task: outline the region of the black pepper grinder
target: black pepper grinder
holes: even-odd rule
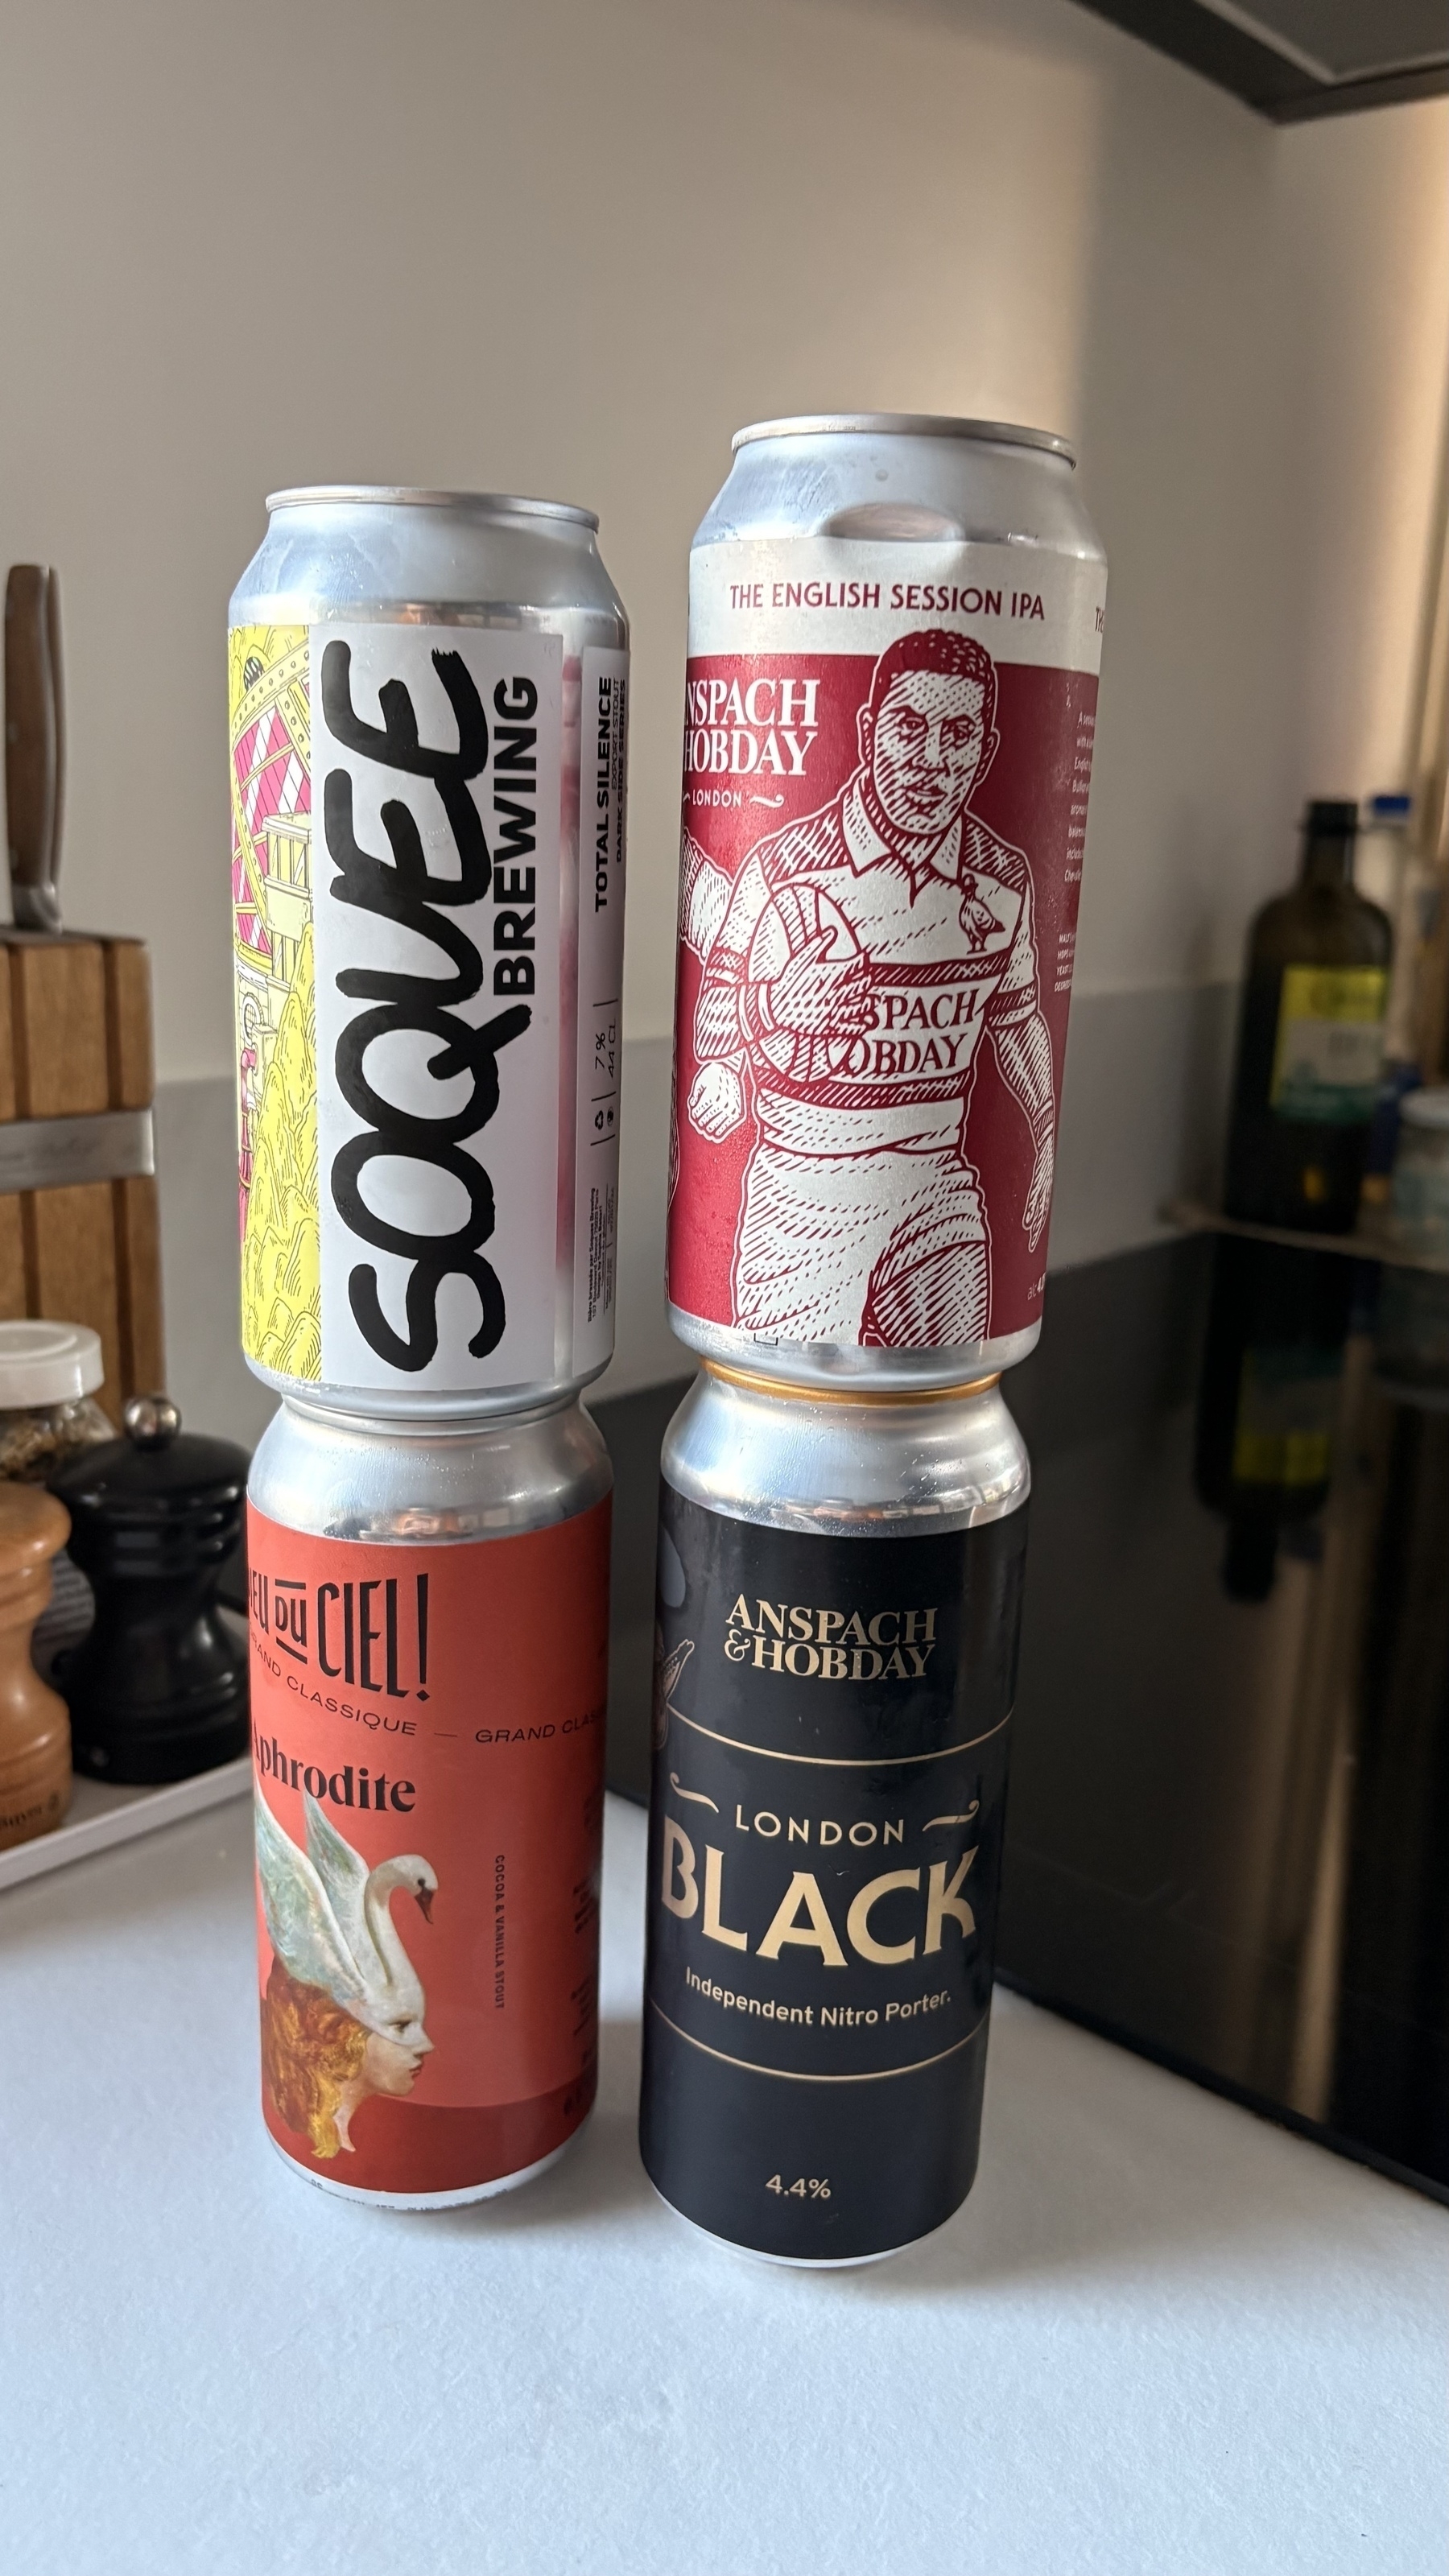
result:
[[[91,1777],[116,1784],[159,1785],[206,1771],[245,1753],[248,1741],[247,1647],[226,1626],[216,1599],[218,1578],[240,1530],[248,1469],[246,1453],[227,1441],[181,1433],[179,1409],[162,1395],[132,1398],[124,1410],[125,1437],[86,1450],[50,1481],[71,1516],[70,1552],[96,1592],[95,1621],[86,1639],[60,1660],[53,1678],[70,1706],[74,1768]]]

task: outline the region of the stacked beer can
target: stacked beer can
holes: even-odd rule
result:
[[[671,1322],[704,1364],[664,1443],[641,2144],[664,2199],[714,2238],[808,2266],[868,2261],[928,2234],[961,2204],[976,2165],[1025,1543],[1028,1460],[998,1382],[1038,1339],[1105,598],[1105,559],[1075,496],[1073,456],[1060,438],[999,424],[859,415],[771,422],[739,433],[732,474],[696,537],[691,569],[669,1261]]]
[[[623,904],[627,625],[584,510],[495,496],[331,487],[282,493],[230,607],[231,748],[244,1345],[251,1368],[283,1399],[252,1465],[249,1530],[264,2118],[279,2151],[316,2184],[369,2200],[428,2207],[480,2198],[539,2172],[579,2129],[594,2095],[610,1469],[578,1395],[612,1350]]]

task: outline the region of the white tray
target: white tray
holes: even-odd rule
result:
[[[250,1792],[252,1773],[250,1754],[186,1780],[155,1788],[112,1787],[77,1776],[67,1820],[54,1831],[0,1852],[0,1891]]]

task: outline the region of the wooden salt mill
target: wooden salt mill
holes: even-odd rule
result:
[[[51,1562],[69,1535],[70,1521],[64,1507],[42,1488],[4,1482],[0,1487],[0,1850],[50,1831],[62,1822],[70,1801],[72,1785],[69,1713],[63,1700],[39,1678],[30,1659],[31,1633],[51,1594]]]

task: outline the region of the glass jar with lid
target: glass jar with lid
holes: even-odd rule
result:
[[[115,1437],[115,1430],[93,1397],[105,1374],[99,1335],[87,1327],[42,1319],[0,1321],[0,1477],[11,1481],[43,1482],[79,1450]]]
[[[89,1327],[40,1319],[0,1321],[0,1480],[44,1484],[78,1453],[115,1437],[114,1428],[94,1397],[105,1376],[100,1336]],[[32,1659],[42,1676],[64,1691],[56,1661],[88,1631],[94,1614],[93,1594],[86,1578],[63,1548],[53,1560],[51,1598],[32,1635]]]

